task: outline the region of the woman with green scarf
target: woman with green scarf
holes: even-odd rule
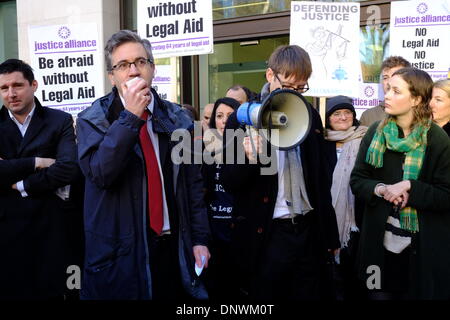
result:
[[[433,83],[430,77],[426,72],[413,68],[403,68],[394,73],[390,80],[385,98],[386,119],[371,126],[362,141],[351,177],[350,183],[353,193],[366,202],[357,261],[359,277],[366,283],[371,299],[450,299],[450,141],[444,131],[432,121],[432,112],[429,105]]]

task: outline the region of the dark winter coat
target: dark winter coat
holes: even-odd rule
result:
[[[66,286],[68,253],[67,236],[69,214],[65,207],[69,205],[55,194],[56,189],[73,183],[80,174],[77,162],[76,148],[72,116],[64,112],[44,107],[35,99],[36,108],[24,138],[21,134],[16,124],[11,120],[7,109],[3,106],[0,112],[0,170],[0,250],[1,254],[0,271],[0,299],[44,299],[62,297]],[[35,170],[35,157],[52,158],[57,160],[53,165],[45,169]],[[22,197],[20,193],[10,187],[23,179],[27,197]]]
[[[85,197],[85,226],[86,250],[84,274],[81,294],[83,299],[152,299],[151,273],[148,253],[146,228],[148,224],[146,208],[147,198],[147,188],[144,159],[139,143],[139,131],[144,121],[124,109],[116,89],[111,93],[94,102],[92,107],[80,113],[77,122],[78,141],[80,166],[86,178]],[[182,282],[185,289],[189,294],[197,298],[206,298],[207,294],[194,272],[193,245],[207,245],[209,232],[206,210],[203,202],[202,179],[199,167],[185,164],[175,165],[171,159],[172,144],[170,138],[174,129],[190,127],[191,121],[180,107],[171,103],[160,99],[156,91],[151,90],[156,101],[152,119],[154,131],[158,134],[159,150],[172,234],[178,238],[178,251]]]
[[[409,196],[408,205],[418,210],[419,230],[417,235],[415,249],[411,251],[409,273],[410,297],[422,299],[450,299],[450,147],[450,141],[444,131],[433,123],[427,135],[428,140],[421,171],[417,180],[411,180],[411,188]],[[386,150],[383,160],[383,168],[376,169],[365,162],[366,153],[374,135],[378,121],[369,128],[362,142],[351,178],[350,184],[355,195],[364,199],[366,203],[362,227],[358,259],[359,276],[364,282],[374,271],[367,272],[367,268],[372,265],[379,266],[382,274],[384,262],[384,250],[383,241],[385,226],[392,204],[374,194],[374,189],[377,183],[394,184],[403,180],[402,165],[405,157],[402,153]],[[383,277],[381,273],[381,289],[384,289]]]
[[[449,137],[450,135],[450,122],[449,122],[442,127]]]

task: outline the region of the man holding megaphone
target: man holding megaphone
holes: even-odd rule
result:
[[[237,145],[238,151],[245,153],[247,160],[245,164],[228,163],[223,167],[224,187],[235,196],[234,219],[232,240],[236,261],[236,276],[241,292],[252,300],[283,301],[325,298],[327,289],[326,264],[329,255],[340,246],[335,215],[332,205],[330,191],[331,181],[327,176],[325,163],[323,130],[319,114],[301,95],[308,90],[308,80],[312,72],[311,62],[308,53],[297,45],[278,47],[269,58],[266,74],[267,82],[261,93],[261,103],[244,104],[228,120],[226,129],[236,129],[246,124],[247,136]],[[272,175],[262,170],[269,165],[260,161],[266,145],[270,145],[269,152],[277,170]],[[259,129],[259,134],[255,133],[251,128]]]

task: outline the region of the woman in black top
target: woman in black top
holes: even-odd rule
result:
[[[228,118],[239,106],[239,102],[234,99],[228,97],[219,99],[215,102],[209,125],[210,129],[205,132],[204,138],[205,150],[209,160],[208,163],[204,157],[203,173],[206,191],[205,196],[212,237],[212,242],[210,245],[210,249],[212,256],[206,275],[205,282],[207,286],[211,300],[216,301],[231,300],[236,294],[231,276],[230,264],[231,258],[230,242],[231,232],[231,223],[233,208],[233,197],[223,187],[221,180],[222,150],[222,138],[224,134],[225,124]],[[210,160],[214,160],[213,164]]]
[[[362,224],[358,254],[358,274],[370,289],[369,298],[374,299],[450,299],[450,184],[450,140],[440,127],[432,122],[432,111],[429,104],[433,83],[431,77],[424,71],[414,68],[402,68],[394,73],[389,80],[388,90],[385,96],[385,111],[388,115],[385,120],[371,126],[362,140],[350,181],[351,188],[355,195],[364,199],[366,204]]]

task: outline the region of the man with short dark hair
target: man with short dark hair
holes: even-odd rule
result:
[[[68,241],[66,234],[67,213],[65,210],[69,196],[64,187],[74,182],[79,172],[76,159],[76,148],[72,116],[64,112],[43,107],[34,95],[38,85],[30,66],[21,60],[10,59],[0,64],[0,92],[4,105],[0,112],[0,250],[1,257],[0,268],[0,299],[62,299],[65,291],[66,280]]]
[[[80,166],[86,178],[85,211],[86,260],[81,295],[83,299],[132,299],[177,300],[184,298],[186,293],[195,298],[206,299],[207,295],[195,271],[195,266],[208,267],[209,252],[206,246],[209,239],[209,230],[206,209],[203,200],[201,169],[193,165],[172,163],[171,152],[174,144],[171,140],[172,133],[177,129],[189,129],[193,122],[180,106],[161,99],[151,85],[155,70],[155,66],[149,41],[128,30],[121,30],[110,37],[105,48],[106,66],[113,89],[111,93],[95,101],[92,106],[79,114],[77,121],[79,156]]]
[[[257,160],[257,164],[225,164],[222,175],[225,189],[233,195],[235,200],[232,239],[233,252],[236,256],[236,275],[242,293],[248,292],[250,298],[259,301],[281,301],[323,298],[326,284],[325,272],[327,259],[332,251],[340,247],[335,214],[332,206],[330,191],[331,182],[326,173],[323,130],[319,114],[310,106],[312,116],[311,129],[301,145],[287,151],[275,150],[278,169],[277,174],[263,176],[260,169],[264,166],[259,160],[254,158],[250,138],[245,136],[242,144],[237,147],[244,152],[248,160]],[[308,53],[297,45],[278,47],[271,55],[266,72],[267,81],[262,90],[261,97],[263,101],[270,93],[280,89],[290,89],[300,94],[308,91],[308,80],[312,72],[311,64]],[[225,129],[236,129],[239,125],[236,119],[236,114],[231,114]],[[253,141],[259,153],[262,140],[253,136]],[[294,123],[296,119],[288,119]]]
[[[384,95],[387,91],[387,85],[389,80],[396,71],[402,68],[411,66],[410,62],[400,56],[391,56],[383,61],[381,68],[381,81],[383,88]],[[384,119],[385,115],[383,102],[379,104],[379,105],[366,110],[362,114],[360,120],[360,124],[368,127],[375,122]]]

